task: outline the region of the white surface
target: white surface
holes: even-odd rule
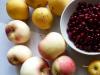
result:
[[[5,32],[4,28],[5,30],[5,27],[6,23],[10,21],[11,20],[8,16],[6,12],[5,6],[6,0],[0,0],[0,75],[19,75],[19,70],[17,66],[17,68],[9,64],[8,60],[7,62],[6,54],[7,52],[14,44],[9,41],[6,36]],[[88,56],[80,54],[70,49],[69,48],[66,52],[66,56],[67,55],[71,56],[76,63],[77,67],[77,70],[75,75],[88,75],[86,72],[86,68],[81,67],[84,65],[88,65],[89,62],[93,60],[99,59],[100,61],[100,56]],[[34,55],[40,56],[38,52],[38,51],[37,47],[39,42],[41,39],[41,38],[40,34],[42,33],[44,32],[42,32],[35,27],[33,25],[31,22],[31,20],[27,21],[27,22],[31,29],[33,33],[30,41],[28,41],[30,42],[26,44],[33,52]],[[60,31],[59,26],[60,22],[59,24],[60,19],[59,21],[60,18],[58,17],[56,18],[55,19],[54,24],[52,29],[51,31],[61,32]]]

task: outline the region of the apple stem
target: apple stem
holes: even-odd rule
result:
[[[88,68],[88,66],[84,65],[85,66],[81,66],[84,68]]]

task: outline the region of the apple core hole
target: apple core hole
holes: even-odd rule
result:
[[[95,65],[94,70],[97,70],[99,68],[96,66]]]
[[[6,28],[6,33],[8,36],[11,32],[15,32],[15,27],[11,26],[10,26]]]
[[[14,63],[12,64],[18,64],[18,59],[15,57],[14,57],[10,60]]]

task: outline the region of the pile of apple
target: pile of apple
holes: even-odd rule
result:
[[[43,40],[42,39],[38,45],[38,49],[42,57],[41,59],[41,57],[33,56],[35,54],[26,46],[22,45],[18,45],[19,44],[21,44],[27,42],[30,38],[30,36],[31,32],[29,27],[23,22],[18,20],[14,20],[14,21],[9,22],[6,27],[5,29],[7,36],[9,39],[10,40],[16,44],[17,44],[16,46],[12,47],[8,52],[7,55],[8,61],[12,64],[18,66],[16,65],[20,65],[22,64],[20,72],[20,75],[51,75],[49,74],[56,75],[70,75],[74,74],[74,73],[76,69],[76,67],[74,61],[69,57],[65,55],[65,50],[66,46],[65,42],[63,38],[59,33],[55,32],[50,32]],[[100,60],[96,61],[92,63],[88,66],[88,70],[91,75],[100,75]],[[52,61],[51,65],[48,64],[47,60],[50,61]]]
[[[18,20],[14,20],[14,21],[9,22],[7,25],[5,30],[8,38],[13,42],[16,44],[18,44],[15,46],[8,51],[7,56],[9,62],[14,65],[20,65],[22,64],[20,72],[20,75],[50,75],[50,72],[53,75],[70,75],[74,74],[74,73],[76,69],[76,67],[74,61],[69,57],[65,55],[64,54],[66,46],[65,42],[63,38],[59,33],[55,32],[50,32],[43,40],[42,39],[38,45],[38,49],[42,57],[40,57],[34,56],[34,52],[33,54],[32,51],[27,47],[23,45],[17,45],[26,42],[28,39],[29,41],[30,32],[31,34],[29,27],[23,22]],[[50,66],[47,61],[47,60],[51,62],[52,62]]]
[[[26,46],[21,44],[28,42],[27,41],[30,39],[31,35],[31,31],[27,24],[20,20],[27,20],[29,16],[29,10],[28,5],[34,8],[33,15],[32,13],[32,18],[33,24],[37,26],[40,29],[50,29],[53,21],[53,14],[51,13],[53,12],[55,14],[60,16],[64,8],[68,1],[68,0],[48,0],[49,1],[45,0],[25,0],[27,1],[21,0],[8,0],[6,7],[7,9],[8,14],[12,19],[16,19],[7,24],[5,29],[8,39],[12,41],[12,42],[16,44],[16,46],[15,46],[8,51],[7,56],[9,62],[14,65],[21,65],[20,75],[51,75],[49,74],[56,75],[71,75],[75,73],[76,67],[74,61],[69,57],[65,55],[63,55],[65,51],[66,46],[65,42],[63,38],[59,33],[55,32],[50,32],[43,40],[42,39],[38,45],[38,49],[42,57],[34,56],[34,53]],[[47,4],[48,2],[49,7],[50,8],[42,7],[47,5]],[[46,61],[48,61],[52,62],[50,66],[49,63]],[[60,8],[59,5],[59,3],[61,3],[61,7]],[[52,12],[49,10],[49,8],[52,10]],[[59,8],[58,10],[58,6]],[[56,3],[58,4],[55,4]]]
[[[55,32],[51,32],[46,35],[46,37],[39,42],[38,47],[39,53],[40,53],[42,57],[34,56],[34,54],[27,46],[23,45],[24,43],[28,42],[31,37],[31,31],[28,25],[24,22],[23,21],[27,20],[29,17],[29,6],[33,8],[34,8],[34,10],[32,16],[32,20],[33,24],[37,26],[40,29],[50,29],[52,25],[53,19],[53,15],[55,15],[60,16],[65,6],[69,4],[70,2],[70,0],[8,0],[6,6],[7,11],[9,16],[14,20],[10,22],[7,24],[6,25],[5,31],[8,38],[8,39],[14,43],[15,43],[15,46],[10,49],[7,54],[7,58],[9,62],[13,65],[21,65],[20,74],[21,75],[72,75],[74,74],[76,70],[76,66],[74,61],[68,56],[66,56],[65,52],[66,46],[65,42],[63,38],[60,33]],[[100,75],[97,71],[96,74],[91,74],[94,75]],[[100,71],[100,69],[96,68],[94,69],[99,70],[100,73]],[[49,63],[50,62],[52,63]]]

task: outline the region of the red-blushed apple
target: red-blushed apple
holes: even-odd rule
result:
[[[60,55],[64,53],[65,51],[66,45],[64,40],[62,36],[60,36],[62,35],[56,32],[52,32],[50,33],[41,41],[40,42],[38,46],[39,51],[40,53],[43,57],[44,58],[48,60],[53,60],[59,56]]]
[[[59,57],[53,62],[52,67],[52,75],[73,75],[76,69],[75,63],[74,62],[70,57],[66,56],[62,56],[60,57]]]
[[[30,29],[27,24],[22,21],[18,20],[14,20],[12,21],[7,24],[5,29],[7,36],[9,39],[10,40],[16,44],[19,44],[27,42],[29,40],[31,31],[30,30]]]
[[[47,62],[41,58],[39,57],[33,56],[35,57],[32,57],[25,61],[22,66],[20,71],[20,75],[49,75],[49,67]]]
[[[93,62],[89,64],[88,69],[89,74],[92,75],[100,75],[100,60],[95,60],[97,61],[93,61]]]
[[[33,54],[32,54],[31,50],[27,47],[23,45],[17,45],[13,47],[8,51],[7,56],[9,62],[14,65],[20,65],[21,64],[29,58],[32,57]]]

